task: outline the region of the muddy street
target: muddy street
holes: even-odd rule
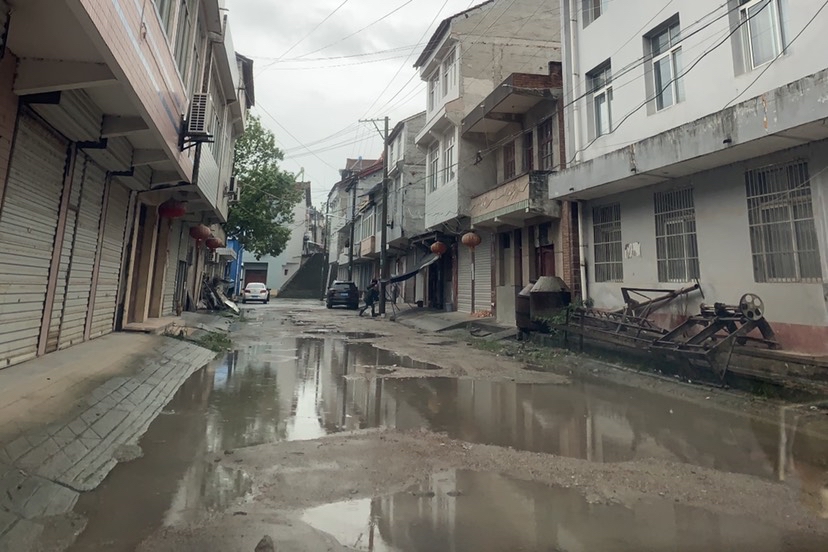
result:
[[[278,301],[245,309],[245,318],[232,329],[233,349],[188,378],[140,441],[140,457],[121,462],[96,490],[81,495],[73,514],[83,528],[70,551],[253,551],[264,535],[271,536],[278,551],[359,550],[386,551],[774,550],[825,551],[828,541],[828,418],[820,403],[783,403],[621,370],[575,355],[563,354],[543,371],[530,370],[519,361],[470,346],[461,334],[429,334],[380,319],[358,318],[351,310],[327,310],[317,301]]]

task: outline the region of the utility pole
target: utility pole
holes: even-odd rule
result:
[[[356,190],[358,181],[357,177],[353,177],[350,185],[351,199],[350,236],[349,243],[348,275],[348,280],[353,282],[354,254],[355,222],[356,202]]]
[[[380,275],[380,293],[379,314],[384,315],[386,311],[386,283],[390,276],[390,267],[388,263],[387,231],[388,223],[388,179],[390,161],[388,157],[389,153],[389,146],[388,142],[389,130],[389,116],[381,119],[376,119],[360,120],[360,122],[368,122],[373,123],[383,139],[384,148],[383,153],[383,171],[382,190],[381,194],[382,200],[381,216]],[[380,121],[384,121],[384,132],[380,131],[376,124]]]

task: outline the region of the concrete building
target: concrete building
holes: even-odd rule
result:
[[[488,299],[492,296],[491,277],[474,278],[471,249],[459,245],[460,236],[471,229],[471,199],[498,185],[495,153],[499,148],[481,148],[480,143],[467,139],[463,132],[462,122],[498,86],[512,73],[525,72],[543,74],[548,73],[548,61],[560,61],[560,22],[558,6],[532,0],[490,0],[445,19],[432,36],[415,64],[427,86],[426,122],[415,141],[427,154],[425,213],[425,227],[432,232],[431,241],[443,241],[450,249],[429,270],[426,303],[433,307],[466,312],[491,310],[491,298],[472,306],[472,296]],[[492,232],[481,229],[479,235],[482,240],[476,250],[477,274],[491,273]]]
[[[571,215],[572,205],[549,199],[547,178],[564,163],[563,122],[562,96],[564,87],[561,63],[552,61],[548,74],[513,73],[462,121],[462,137],[480,149],[493,148],[495,187],[471,199],[470,210],[472,228],[478,233],[491,232],[495,238],[489,251],[481,248],[475,259],[478,279],[490,278],[491,296],[475,296],[475,307],[491,304],[499,323],[514,326],[516,298],[521,289],[541,276],[560,276],[570,288],[578,289],[577,245],[572,240],[578,234]]]
[[[828,148],[827,60],[819,54],[828,14],[819,0],[734,0],[724,4],[683,0],[666,7],[654,0],[637,1],[633,10],[626,2],[561,2],[565,51],[565,87],[567,167],[549,177],[550,198],[578,201],[585,295],[599,307],[619,307],[622,286],[674,289],[698,279],[702,292],[675,303],[663,318],[670,325],[696,312],[701,301],[737,304],[744,293],[756,293],[764,302],[766,315],[784,349],[828,353],[828,295],[824,279],[828,271],[828,178],[825,174]]]
[[[232,197],[231,156],[234,138],[243,131],[245,112],[253,100],[251,61],[236,57],[228,24],[229,16],[221,0],[158,0],[144,4],[119,0],[103,3],[86,0],[36,0],[15,3],[14,10],[3,0],[0,9],[7,32],[0,35],[0,284],[0,368],[111,332],[115,328],[174,313],[197,299],[206,258],[214,258],[204,241],[190,240],[188,227],[200,224],[210,225],[217,244],[224,238],[217,224],[226,219],[228,197]],[[184,218],[161,218],[158,206],[170,199],[187,206]]]
[[[356,219],[366,200],[365,194],[382,180],[383,160],[347,159],[345,169],[340,170],[341,180],[334,185],[329,193],[326,207],[328,236],[327,242],[328,272],[327,281],[340,280],[358,280],[364,272],[370,283],[369,271],[373,275],[373,268],[369,269],[357,268],[360,257],[364,260],[361,264],[366,264],[374,253],[366,251],[366,255],[361,257],[361,248],[360,237],[362,231],[363,217],[357,223]]]

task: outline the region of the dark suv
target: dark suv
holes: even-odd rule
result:
[[[352,281],[335,281],[328,290],[326,300],[326,305],[329,309],[336,305],[345,306],[351,309],[357,309],[359,306],[359,292],[357,286]]]

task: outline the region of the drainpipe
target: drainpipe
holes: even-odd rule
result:
[[[582,302],[586,303],[589,299],[586,258],[588,250],[588,246],[586,242],[586,231],[584,226],[585,216],[585,202],[581,200],[578,201],[578,232],[580,252],[579,259]]]
[[[579,58],[578,19],[578,0],[570,0],[570,17],[569,21],[570,27],[570,38],[569,42],[570,48],[570,61],[572,73],[572,105],[573,123],[572,121],[573,147],[574,151],[573,158],[574,164],[581,163],[581,119],[580,106],[581,100],[574,100],[580,96],[580,85],[581,79]],[[579,215],[581,212],[579,207]]]

